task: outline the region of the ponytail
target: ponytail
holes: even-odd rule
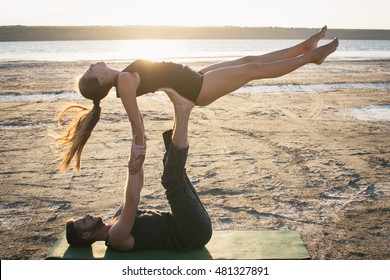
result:
[[[73,120],[68,126],[65,132],[56,138],[56,148],[60,150],[62,162],[59,164],[58,169],[64,173],[68,168],[74,156],[76,161],[74,169],[76,171],[80,171],[81,153],[93,130],[100,118],[101,111],[100,100],[96,101],[94,99],[94,105],[92,109],[89,109],[81,105],[70,105],[62,110],[57,117],[58,123],[66,112],[71,109],[79,109],[79,111],[75,113]]]

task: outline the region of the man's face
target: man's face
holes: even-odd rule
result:
[[[85,217],[76,219],[74,222],[74,227],[82,232],[94,232],[104,226],[104,225],[103,221],[101,217],[94,217],[88,214]]]

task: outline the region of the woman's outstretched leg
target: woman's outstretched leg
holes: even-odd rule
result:
[[[301,43],[292,47],[284,49],[261,55],[255,56],[248,56],[240,58],[235,60],[223,62],[211,65],[199,71],[203,73],[203,74],[220,68],[234,66],[256,62],[259,63],[266,63],[295,57],[306,53],[312,50],[317,48],[318,42],[325,36],[327,29],[325,25],[320,31]]]
[[[196,104],[200,106],[205,106],[213,102],[223,96],[238,89],[253,80],[279,77],[289,73],[309,63],[321,64],[325,59],[328,56],[336,50],[338,46],[338,38],[330,42],[330,43],[310,51],[300,56],[268,63],[261,63],[255,62],[228,67],[219,68],[215,70],[207,72],[204,76],[202,88],[198,98]]]

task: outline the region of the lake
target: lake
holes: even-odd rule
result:
[[[155,60],[160,60],[184,62],[209,61],[215,61],[235,58],[248,55],[257,55],[292,46],[300,42],[300,40],[103,40],[99,41],[40,41],[18,42],[0,42],[0,61],[16,61],[25,60],[48,61],[69,61],[86,60],[91,62],[104,60],[125,61],[130,61],[141,58]],[[390,40],[341,40],[338,51],[330,56],[328,60],[367,60],[390,59]],[[322,40],[323,45],[330,40]]]

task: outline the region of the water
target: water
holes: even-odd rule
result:
[[[302,41],[294,40],[104,40],[100,41],[76,41],[0,42],[0,61],[18,61],[23,60],[46,61],[75,61],[79,60],[96,61],[102,61],[111,60],[128,62],[140,58],[156,60],[164,60],[186,62],[193,62],[203,60],[214,61],[234,58],[247,55],[257,55],[284,48],[297,44]],[[361,40],[341,40],[338,51],[330,56],[328,60],[359,60],[390,59],[390,40],[365,41]],[[323,43],[330,42],[324,39]]]
[[[381,105],[379,106],[370,106],[354,108],[350,109],[349,115],[357,119],[367,121],[390,121],[390,105]]]

